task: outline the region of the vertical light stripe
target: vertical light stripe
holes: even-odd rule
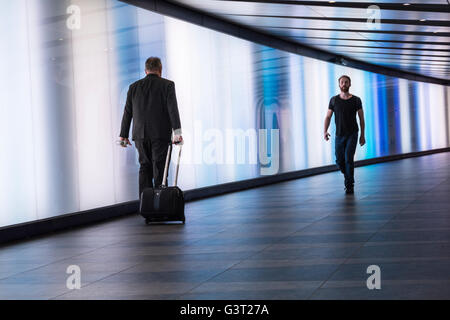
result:
[[[444,108],[448,111],[446,111],[449,116],[448,119],[447,123],[446,124],[445,123],[449,138],[450,136],[450,86],[447,86],[443,89],[447,91],[446,97],[447,97],[446,101],[443,102],[445,103]],[[450,143],[449,145],[446,146],[450,146]]]
[[[324,115],[323,110],[328,103],[325,99],[329,99],[329,97],[324,98],[322,90],[321,79],[323,75],[320,72],[320,66],[318,61],[313,59],[305,59],[304,71],[305,73],[305,84],[304,84],[306,96],[306,109],[305,107],[308,146],[307,151],[309,167],[316,167],[321,165],[323,157],[322,140],[323,127],[319,124],[323,122],[322,115]]]
[[[402,153],[412,152],[411,145],[411,135],[410,120],[411,106],[409,106],[408,85],[408,81],[404,79],[399,79],[398,83],[399,87],[397,89],[399,93],[399,100],[400,122],[400,130],[401,138]]]
[[[45,36],[41,22],[43,18],[43,4],[38,1],[27,1],[30,63],[30,78],[32,105],[31,115],[33,119],[33,136],[32,140],[35,150],[34,158],[35,166],[35,180],[37,202],[36,207],[37,213],[39,218],[59,214],[53,209],[53,204],[59,200],[52,198],[51,190],[52,184],[57,183],[52,178],[52,161],[53,155],[48,146],[54,137],[50,129],[52,125],[51,115],[49,105],[52,98],[51,94],[47,91],[47,84],[45,80],[47,73],[45,66],[46,58],[44,55],[43,44],[45,40]]]
[[[328,143],[325,143],[323,136],[323,126],[324,120],[328,110],[329,101],[331,97],[335,93],[330,91],[330,86],[326,85],[335,79],[329,79],[329,68],[333,68],[330,64],[320,61],[319,66],[319,73],[321,76],[319,81],[324,84],[317,83],[316,85],[321,88],[319,97],[317,95],[317,101],[316,105],[318,113],[317,132],[317,137],[315,137],[320,144],[321,148],[321,165],[326,165],[330,163],[329,160],[332,156],[332,151],[330,148]]]
[[[429,84],[429,91],[430,89],[429,100],[430,102],[428,108],[429,110],[430,128],[432,148],[434,149],[438,148],[445,147],[446,141],[446,137],[444,133],[446,128],[445,125],[445,110],[444,93],[441,86]]]
[[[0,0],[0,57],[0,130],[2,151],[0,151],[0,227],[37,219],[34,156],[32,105],[31,85],[30,78],[30,57],[31,53],[29,49],[30,33],[27,5],[25,0],[10,1],[6,0]]]
[[[425,112],[427,112],[427,102],[425,98],[425,88],[426,84],[422,83],[417,83],[417,87],[418,110],[417,117],[418,117],[417,121],[419,125],[420,139],[420,150],[418,151],[422,151],[427,149],[427,144],[428,136],[426,120]]]
[[[115,202],[114,191],[113,165],[111,160],[113,156],[114,139],[117,139],[117,133],[112,131],[111,122],[111,106],[109,97],[110,91],[108,76],[110,67],[108,57],[109,48],[106,30],[107,15],[104,1],[77,0],[71,2],[83,9],[84,14],[81,29],[74,31],[73,48],[73,57],[77,131],[77,141],[80,193],[80,211],[108,205]]]
[[[380,102],[378,92],[379,92],[378,87],[377,79],[377,75],[372,73],[371,76],[373,103],[373,119],[374,127],[373,125],[374,130],[372,135],[375,146],[375,156],[379,157],[381,153],[381,130],[383,124],[379,122]]]
[[[350,93],[359,97],[360,98],[364,109],[365,84],[364,73],[360,70],[348,68],[347,74],[351,77],[351,82]],[[363,159],[366,158],[367,150],[367,145],[362,148],[359,144],[359,138],[361,133],[360,128],[359,116],[356,113],[355,115],[359,130],[358,136],[358,140],[355,155],[355,160]]]
[[[292,125],[293,145],[291,146],[294,150],[295,160],[295,168],[300,169],[305,168],[304,155],[306,147],[306,141],[307,137],[304,136],[304,128],[303,128],[305,121],[304,116],[305,116],[302,96],[305,94],[303,90],[303,83],[301,82],[303,69],[303,65],[300,64],[300,57],[294,55],[290,55],[290,91],[292,114]]]

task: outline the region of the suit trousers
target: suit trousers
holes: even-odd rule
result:
[[[134,142],[139,154],[139,162],[140,166],[139,175],[139,199],[144,189],[149,188],[158,187],[162,185],[165,165],[167,155],[170,141],[162,140],[134,140]],[[170,162],[170,155],[169,157],[169,164]]]

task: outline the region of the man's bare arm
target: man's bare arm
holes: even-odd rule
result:
[[[327,142],[329,139],[330,134],[328,133],[328,129],[330,124],[333,112],[333,110],[329,109],[328,109],[324,124],[324,138]]]
[[[363,109],[359,109],[358,111],[358,115],[360,124],[361,133],[359,141],[361,146],[363,146],[364,145],[366,141],[365,140],[365,125],[364,114]]]

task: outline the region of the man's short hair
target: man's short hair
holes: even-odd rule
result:
[[[345,75],[343,75],[338,79],[338,83],[340,83],[340,80],[343,78],[347,78],[350,84],[351,84],[351,80],[349,76]]]
[[[160,58],[156,57],[151,57],[147,59],[145,65],[146,70],[150,72],[160,71],[162,68],[162,64]]]

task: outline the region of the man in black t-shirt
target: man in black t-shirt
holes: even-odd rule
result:
[[[358,127],[356,119],[356,114],[358,114],[361,128],[361,134],[359,140],[361,146],[365,145],[365,125],[361,99],[358,97],[349,93],[349,89],[351,85],[351,78],[343,74],[338,81],[341,93],[331,98],[324,126],[324,137],[327,142],[330,136],[328,130],[333,112],[335,113],[336,133],[335,149],[336,161],[338,167],[345,176],[345,186],[347,194],[354,194],[354,156],[356,148],[358,136]]]

